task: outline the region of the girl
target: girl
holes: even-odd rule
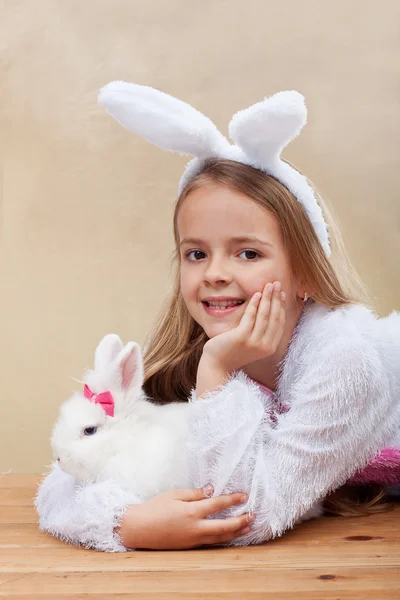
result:
[[[379,320],[367,306],[366,292],[346,259],[338,231],[326,208],[304,176],[280,158],[280,152],[305,124],[306,112],[301,94],[284,91],[234,116],[229,133],[236,143],[232,146],[208,119],[184,103],[151,88],[115,81],[101,91],[99,101],[124,125],[163,148],[195,155],[182,177],[174,218],[177,271],[173,290],[145,347],[145,391],[156,402],[189,400],[190,460],[195,490],[172,490],[141,504],[111,482],[79,487],[55,465],[40,487],[36,501],[42,529],[70,542],[108,551],[121,551],[131,548],[174,549],[213,544],[237,545],[263,542],[281,534],[304,517],[320,514],[322,500],[326,511],[344,514],[352,509],[346,484],[354,475],[368,481],[367,461],[375,483],[396,483],[399,473],[397,458],[400,412],[399,341],[399,314]],[[376,469],[375,455],[389,447],[390,470]],[[375,508],[383,498],[381,491],[368,505]]]

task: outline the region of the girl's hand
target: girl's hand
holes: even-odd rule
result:
[[[271,355],[275,353],[283,334],[285,323],[285,294],[281,291],[279,282],[266,284],[262,293],[258,292],[251,298],[237,327],[218,335],[206,342],[201,360],[219,370],[229,374],[247,364]]]
[[[210,498],[208,496],[213,490],[197,488],[185,490],[173,490],[165,492],[152,498],[144,503],[130,506],[124,516],[120,527],[118,531],[123,545],[132,548],[155,549],[186,549],[198,546],[219,544],[228,542],[241,535],[248,533],[250,529],[249,525],[254,519],[253,515],[246,513],[238,517],[223,519],[206,519],[207,516],[220,511],[231,506],[247,502],[248,496],[241,493],[237,493]]]

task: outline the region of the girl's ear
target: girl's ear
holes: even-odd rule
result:
[[[126,392],[133,388],[141,388],[144,381],[144,371],[142,353],[139,344],[130,341],[120,354],[117,361],[118,379],[122,388]]]
[[[312,287],[312,286],[307,283],[303,282],[304,283],[301,283],[297,289],[297,296],[304,299],[305,293],[307,293],[308,298],[312,298],[315,292],[315,291]]]
[[[95,352],[95,362],[94,367],[96,372],[104,372],[116,358],[123,348],[123,344],[121,340],[118,335],[114,334],[109,334],[104,337],[99,343]]]

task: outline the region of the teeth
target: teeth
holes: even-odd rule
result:
[[[242,301],[227,301],[223,302],[214,302],[213,303],[209,302],[207,303],[210,308],[225,308],[239,305],[243,303]]]

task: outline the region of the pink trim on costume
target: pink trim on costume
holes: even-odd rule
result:
[[[277,415],[285,413],[289,410],[284,404],[280,403],[275,405],[275,409],[271,407],[266,410],[268,410],[268,414],[271,420],[275,424],[277,424]],[[255,380],[253,380],[257,385],[260,389],[270,400],[275,401],[275,392],[266,386]]]
[[[114,400],[111,393],[109,391],[98,394],[94,394],[85,383],[84,390],[84,396],[92,402],[100,404],[108,416],[114,417],[114,409],[115,407]]]
[[[274,397],[275,393],[269,388],[260,383],[255,380],[253,380],[264,393],[272,398]]]
[[[388,448],[384,448],[377,457],[373,459],[362,469],[357,472],[347,483],[360,485],[374,483],[384,485],[400,484],[400,448]]]

